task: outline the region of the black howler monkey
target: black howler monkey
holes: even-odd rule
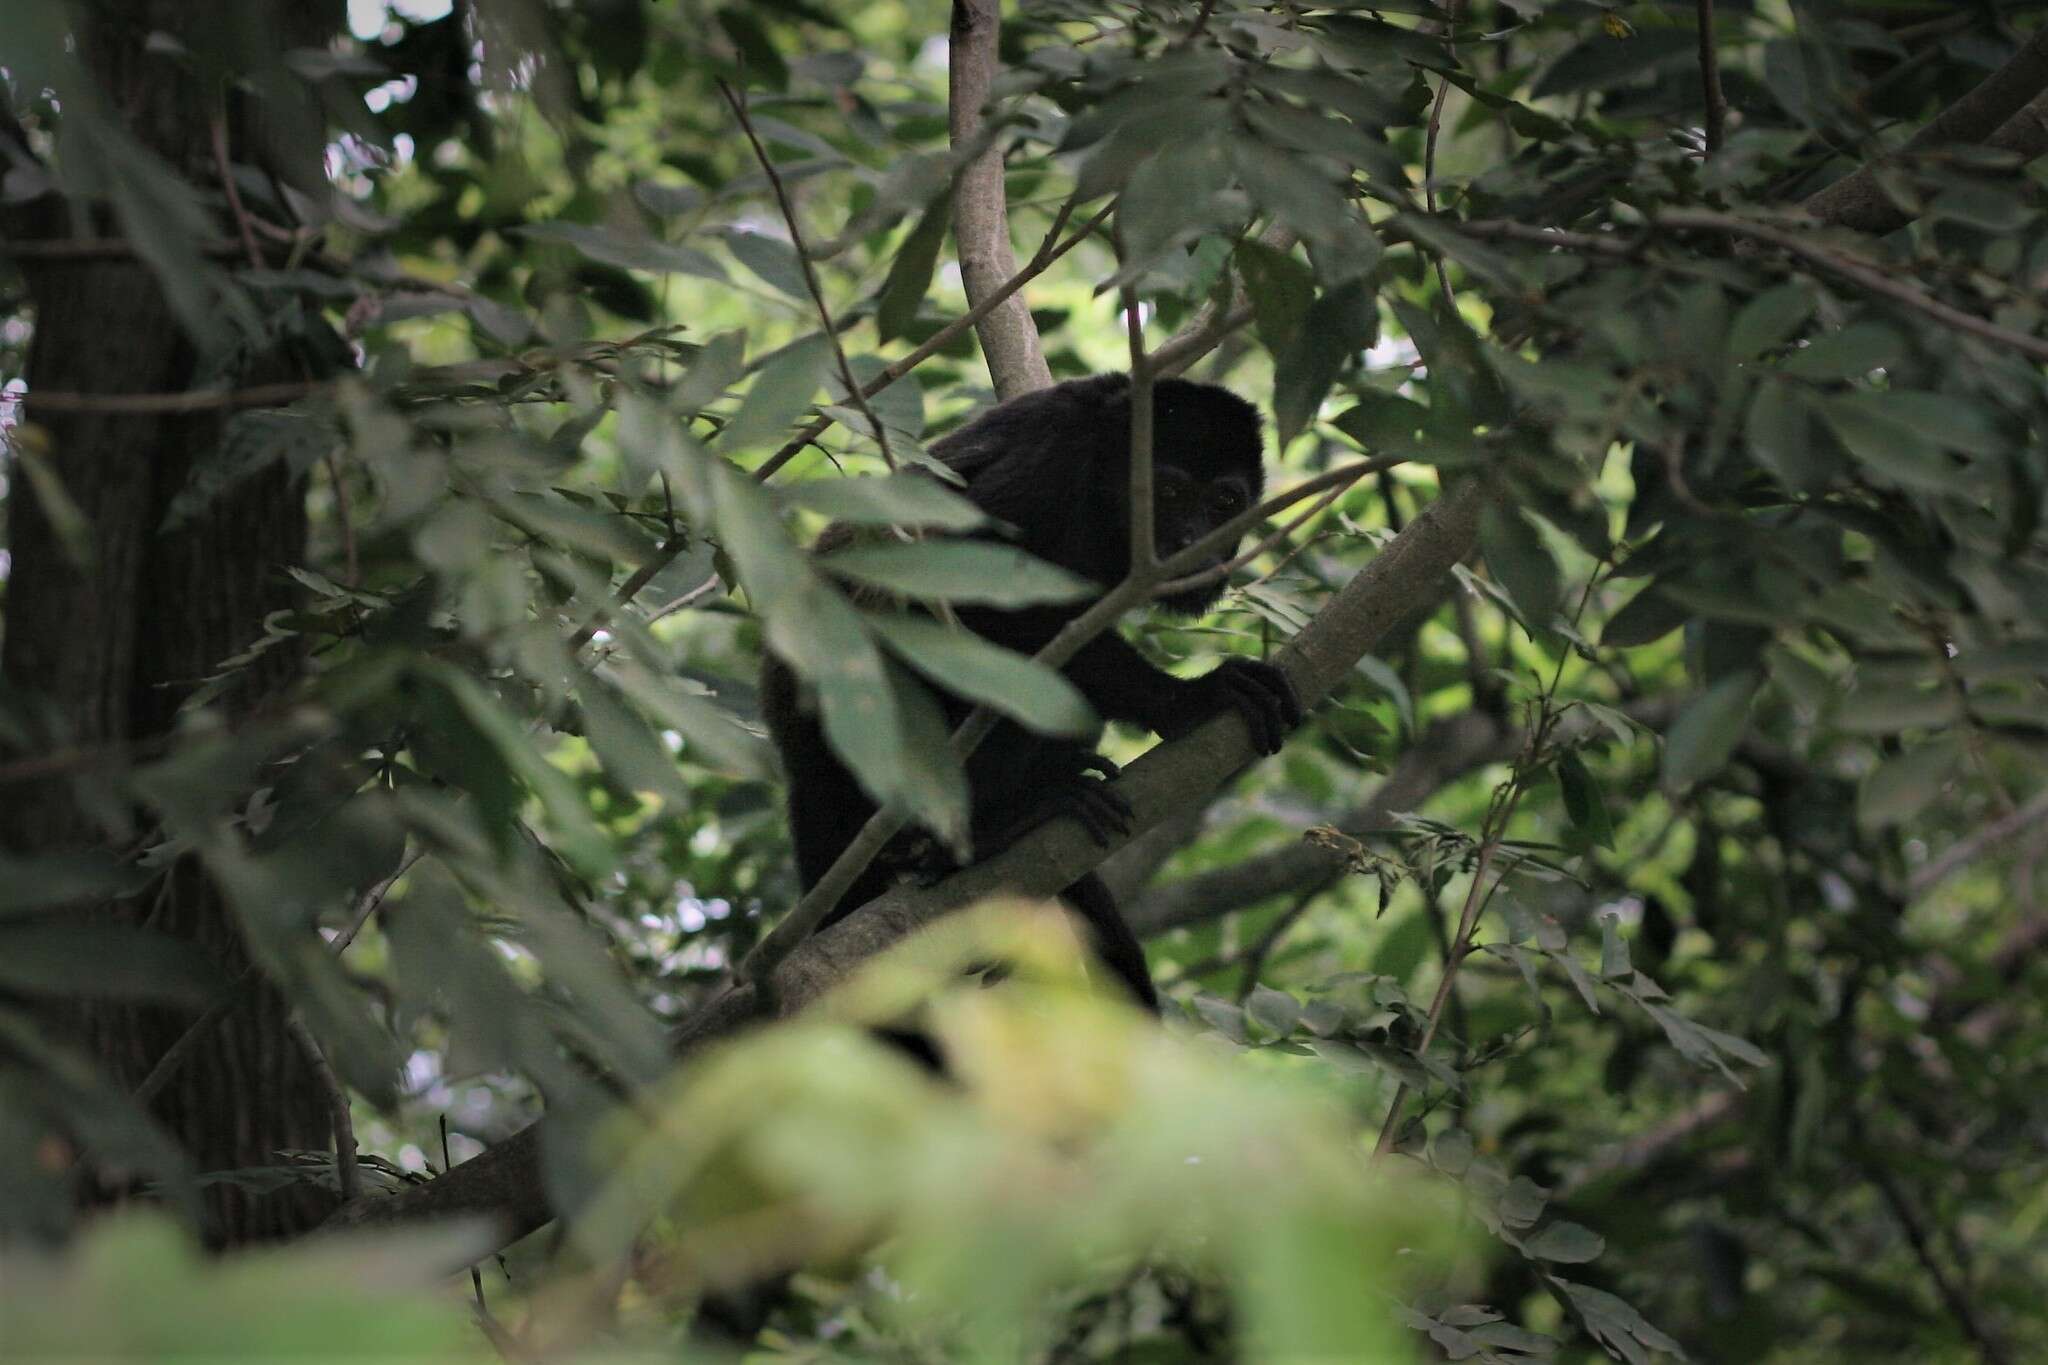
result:
[[[930,451],[965,479],[965,494],[1025,551],[1106,587],[1123,579],[1129,566],[1130,391],[1127,376],[1114,374],[1072,381],[1005,402],[932,446]],[[1163,378],[1154,384],[1155,541],[1162,559],[1191,544],[1258,501],[1263,487],[1259,420],[1253,407],[1222,387]],[[1121,636],[1104,633],[1062,669],[1103,718],[1134,722],[1172,739],[1227,708],[1242,714],[1260,753],[1274,753],[1302,713],[1285,675],[1266,663],[1231,658],[1200,679],[1180,679],[1153,666]],[[1102,842],[1128,826],[1129,810],[1089,776],[1116,772],[1090,745],[1033,734],[1004,721],[966,761],[976,857],[991,855],[1033,825],[1060,813],[1074,815]],[[828,747],[820,722],[793,672],[771,655],[763,665],[763,711],[787,772],[792,832],[801,884],[811,888],[874,812],[875,805]],[[1141,948],[1100,879],[1090,874],[1062,893],[1090,927],[1094,950],[1147,1009],[1157,1004]],[[1085,604],[1013,609],[963,608],[960,623],[993,642],[1029,656],[1044,646]],[[885,850],[823,921],[828,925],[886,890],[906,861]],[[1169,610],[1199,615],[1223,590],[1221,582],[1164,599]],[[961,698],[940,694],[949,724],[956,726],[972,707]]]

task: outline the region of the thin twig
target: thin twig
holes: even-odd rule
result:
[[[1482,830],[1477,863],[1460,912],[1458,928],[1425,1019],[1424,1029],[1414,1051],[1419,1055],[1426,1052],[1436,1032],[1453,991],[1460,967],[1472,951],[1472,943],[1482,908],[1491,897],[1486,881],[1509,819],[1512,815],[1523,791],[1520,771],[1510,778],[1504,799],[1497,795]],[[1384,1156],[1393,1144],[1409,1087],[1405,1082],[1398,1083],[1373,1151],[1375,1160]]]
[[[218,175],[249,264],[254,269],[264,268],[265,261],[256,239],[255,222],[245,205],[232,173],[224,117],[217,113],[211,121],[212,149]],[[352,520],[351,500],[336,457],[330,452],[322,460],[335,496],[336,515],[343,543],[345,584],[353,589],[359,581],[357,548]],[[310,380],[311,376],[302,359],[299,363],[301,380]]]
[[[743,97],[732,85],[721,79],[717,86],[736,118],[769,182],[797,256],[807,288],[835,358],[840,377],[849,398],[867,420],[885,465],[893,471],[895,466],[886,431],[874,413],[861,386],[856,381],[823,293],[822,286],[785,184],[760,139],[748,113]]]
[[[668,537],[658,545],[648,561],[627,578],[614,593],[611,602],[599,607],[590,620],[571,635],[567,642],[568,651],[573,655],[586,644],[609,622],[614,611],[629,602],[693,542],[694,537],[687,533]]]
[[[0,258],[27,261],[66,263],[83,263],[140,259],[134,242],[124,238],[108,237],[83,237],[40,240],[0,240]],[[194,253],[209,258],[232,258],[243,254],[246,249],[244,242],[235,238],[221,238],[193,244]]]
[[[1423,173],[1426,208],[1431,215],[1437,214],[1436,174],[1438,147],[1442,121],[1452,83],[1446,75],[1440,77],[1427,125]],[[1460,9],[1459,0],[1447,0],[1442,26],[1448,64],[1455,65],[1457,61],[1454,32]],[[1448,276],[1447,260],[1440,252],[1434,258],[1435,271],[1445,305],[1455,313],[1456,301]]]
[[[359,562],[356,536],[352,521],[352,500],[337,458],[330,453],[323,458],[323,466],[328,476],[335,500],[335,514],[340,530],[343,545],[346,587],[354,588],[359,585]]]
[[[1958,330],[2019,351],[2037,360],[2048,361],[2048,340],[1995,324],[1943,302],[1888,273],[1883,267],[1857,260],[1807,240],[1794,233],[1712,210],[1676,209],[1659,212],[1652,221],[1663,228],[1716,231],[1766,243]]]
[[[128,416],[185,414],[218,410],[277,406],[330,391],[336,386],[332,381],[291,381],[231,389],[196,389],[187,391],[105,394],[30,389],[18,396],[32,409],[50,412]]]
[[[693,588],[648,613],[645,624],[653,624],[688,607],[717,589],[721,581],[715,572]]]
[[[164,1088],[199,1041],[229,1013],[252,997],[256,971],[253,963],[243,967],[222,998],[200,1015],[160,1057],[132,1094],[136,1102],[145,1106]],[[330,953],[337,957],[347,949],[379,906],[393,884],[424,856],[424,848],[409,855],[394,872],[369,890],[341,932],[327,944]]]
[[[1727,102],[1720,75],[1715,27],[1714,0],[1697,0],[1698,50],[1704,93],[1705,114],[1704,137],[1706,154],[1710,158],[1720,150],[1724,139],[1727,110]]]
[[[238,189],[233,178],[227,142],[225,118],[217,112],[210,121],[211,146],[217,172],[249,263],[252,267],[262,268],[264,260]]]
[[[1505,837],[1507,828],[1562,714],[1552,705],[1570,650],[1562,650],[1551,680],[1539,697],[1537,715],[1520,758],[1505,783],[1495,790],[1481,827],[1476,864],[1459,917],[1458,929],[1447,950],[1444,967],[1415,1050],[1418,1057],[1426,1052],[1434,1038],[1453,993],[1459,970],[1474,951],[1474,939],[1482,913],[1513,867],[1504,870],[1491,887],[1486,885],[1488,874]],[[1409,1086],[1398,1082],[1375,1146],[1374,1159],[1382,1158],[1394,1143]],[[1597,570],[1588,579],[1571,619],[1575,625],[1583,615],[1600,578]]]
[[[1216,582],[1276,546],[1361,479],[1407,462],[1407,456],[1381,456],[1337,467],[1273,496],[1246,515],[1252,519],[1244,529],[1317,493],[1327,493],[1323,499],[1251,548],[1218,565],[1208,566],[1195,573],[1161,582],[1154,590],[1157,596],[1173,596]]]
[[[219,1021],[248,997],[244,987],[255,979],[254,965],[244,968],[227,990],[227,994],[196,1019],[160,1057],[131,1096],[137,1104],[146,1108],[173,1077],[196,1045]]]
[[[1058,233],[1071,213],[1071,205],[1063,206],[1035,255],[996,290],[901,358],[886,367],[860,391],[869,399],[912,371],[917,366],[967,331],[1091,234],[1113,211],[1113,206],[1102,209],[1062,242]],[[770,478],[836,422],[830,416],[820,416],[800,431],[753,473],[758,482]]]
[[[1129,571],[1134,576],[1151,571],[1157,558],[1155,521],[1153,372],[1147,362],[1139,302],[1134,286],[1122,289],[1129,359],[1128,396],[1130,410],[1128,499]]]
[[[1698,209],[1669,209],[1656,214],[1649,221],[1653,228],[1676,231],[1709,231],[1764,242],[1874,293],[1918,312],[1953,329],[2012,348],[2034,359],[2048,361],[2048,339],[2009,329],[1949,305],[1889,273],[1885,267],[1855,258],[1786,230],[1730,214]],[[1456,224],[1456,230],[1476,237],[1512,240],[1607,256],[1632,256],[1641,252],[1644,239],[1563,231],[1498,220],[1474,220]]]
[[[328,1106],[334,1141],[336,1174],[342,1202],[347,1204],[362,1195],[362,1182],[348,1094],[328,1060],[318,1040],[296,1012],[288,1011],[284,1020],[285,1026],[303,1054]]]
[[[1986,1365],[2006,1365],[2013,1359],[2001,1340],[1987,1325],[1966,1292],[1935,1256],[1929,1231],[1907,1197],[1896,1176],[1874,1156],[1864,1167],[1902,1228],[1913,1253],[1933,1283],[1942,1302]]]
[[[365,894],[348,922],[328,945],[330,954],[338,958],[353,942],[380,906],[391,888],[426,855],[424,847],[415,849],[403,858],[399,866],[388,876],[375,885]]]
[[[1195,324],[1164,343],[1152,356],[1155,373],[1165,376],[1178,375],[1217,346],[1228,336],[1253,320],[1255,310],[1248,303],[1226,310],[1218,310],[1205,320],[1199,314]]]
[[[1916,900],[1991,847],[2032,826],[2048,820],[2048,789],[2044,789],[2013,812],[1955,842],[1943,854],[1914,873],[1908,884],[1909,897]]]

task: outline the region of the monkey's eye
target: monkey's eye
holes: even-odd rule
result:
[[[1212,490],[1209,501],[1211,511],[1221,520],[1233,517],[1246,508],[1246,499],[1242,491],[1234,487],[1226,486]]]

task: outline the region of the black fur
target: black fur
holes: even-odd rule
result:
[[[1125,375],[1105,375],[1063,384],[1004,403],[932,446],[932,452],[966,479],[966,495],[1030,553],[1108,587],[1124,577],[1129,564],[1129,390]],[[1258,501],[1263,485],[1259,421],[1255,409],[1222,387],[1164,378],[1154,385],[1155,540],[1164,558]],[[1179,679],[1154,667],[1122,637],[1104,633],[1063,669],[1104,718],[1133,722],[1171,739],[1227,708],[1241,712],[1261,753],[1275,752],[1301,714],[1285,675],[1266,664],[1233,658],[1198,680]],[[1129,809],[1090,775],[1116,771],[1087,744],[1035,735],[1007,722],[998,726],[967,761],[976,857],[987,856],[1055,814],[1074,815],[1102,843],[1128,827]],[[876,808],[830,750],[818,720],[792,671],[771,656],[764,664],[762,707],[787,772],[792,832],[801,884],[814,886]],[[1098,956],[1148,1009],[1157,1003],[1141,949],[1102,882],[1091,874],[1062,893],[1089,926]],[[957,613],[964,627],[1027,656],[1039,651],[1081,608],[1069,604],[1024,610],[966,609]],[[872,863],[826,919],[827,925],[883,892],[912,860],[907,844]],[[1170,610],[1196,615],[1217,600],[1221,583],[1164,602]],[[962,699],[941,695],[949,724],[957,725],[971,707]]]

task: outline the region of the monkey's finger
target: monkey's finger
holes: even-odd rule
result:
[[[1291,679],[1278,667],[1259,661],[1244,660],[1240,664],[1241,675],[1272,697],[1283,722],[1291,728],[1300,724],[1305,713]]]
[[[1247,671],[1233,664],[1226,664],[1214,674],[1229,705],[1245,721],[1254,749],[1262,754],[1272,754],[1278,746],[1279,725],[1274,700],[1260,688]]]
[[[1129,835],[1134,825],[1135,816],[1131,806],[1120,794],[1091,782],[1078,793],[1074,814],[1098,845],[1106,847],[1117,837]]]

